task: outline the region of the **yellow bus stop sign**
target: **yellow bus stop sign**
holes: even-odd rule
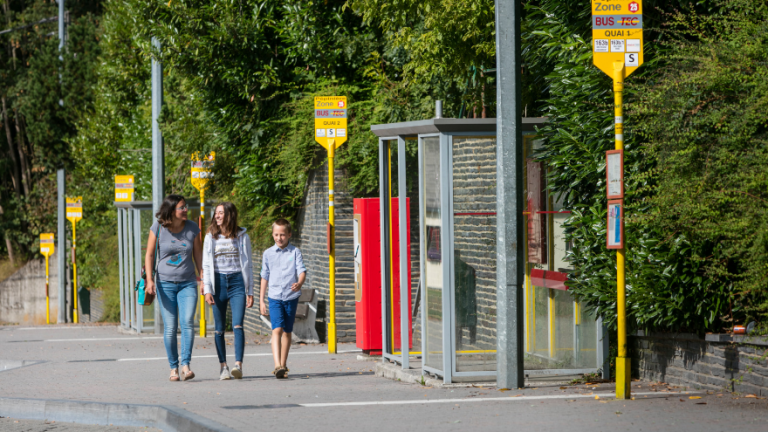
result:
[[[68,197],[66,199],[66,218],[74,224],[82,219],[82,197],[76,197],[72,198]]]
[[[134,197],[134,175],[115,175],[115,202],[132,202]]]
[[[191,157],[191,182],[194,187],[200,191],[205,190],[209,181],[213,180],[214,174],[212,171],[215,160],[215,152],[211,152],[207,155],[205,155],[200,152],[194,152]]]
[[[343,96],[329,96],[327,97],[315,97],[314,101],[315,127],[315,140],[325,148],[329,149],[329,142],[334,142],[334,149],[347,141],[347,99]]]
[[[625,66],[625,78],[643,64],[643,33],[642,0],[592,0],[591,7],[592,12],[593,44],[593,64],[613,79],[613,62],[623,62]]]
[[[40,237],[40,253],[47,258],[53,255],[54,251],[55,251],[54,234],[50,233],[41,233],[39,239]]]

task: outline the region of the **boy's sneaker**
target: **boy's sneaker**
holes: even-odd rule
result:
[[[228,367],[226,366],[225,366],[221,368],[220,376],[220,380],[228,380],[232,378]]]
[[[231,372],[231,376],[236,379],[241,379],[243,374],[242,371],[241,366],[240,366],[236,364],[233,368]]]

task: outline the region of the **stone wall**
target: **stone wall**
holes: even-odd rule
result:
[[[321,342],[327,342],[327,324],[329,320],[328,301],[329,297],[328,256],[326,248],[326,226],[328,218],[328,169],[324,151],[317,156],[325,161],[321,166],[310,173],[307,188],[298,217],[291,242],[301,249],[305,264],[308,270],[305,288],[314,288],[320,291],[316,328]],[[355,313],[353,259],[353,197],[350,193],[346,181],[346,170],[336,167],[334,181],[334,195],[336,230],[336,310],[337,336],[339,342],[355,342]],[[419,238],[418,187],[411,194],[411,227],[412,305],[417,295],[419,279]],[[255,308],[245,310],[245,329],[252,332],[271,333],[270,327],[259,318],[258,303],[262,250],[253,250]],[[414,348],[420,349],[418,326],[414,336]]]
[[[327,161],[310,175],[307,188],[292,236],[291,243],[301,249],[307,271],[305,288],[313,288],[319,291],[319,296],[316,328],[321,341],[325,343],[329,318],[328,302],[329,296],[328,256],[326,247],[326,229],[328,217],[328,168]],[[336,233],[336,312],[337,334],[338,342],[355,342],[355,317],[352,238],[353,198],[348,192],[346,181],[346,170],[336,167],[334,179],[334,194]],[[245,324],[246,330],[267,333],[271,332],[270,327],[259,318],[258,299],[254,308],[246,311]],[[259,297],[261,260],[263,251],[254,251],[254,296]]]
[[[639,336],[631,337],[633,375],[649,381],[660,381],[672,384],[687,386],[693,389],[725,390],[765,397],[768,396],[768,338],[750,337],[734,337],[736,341],[717,341],[731,338],[718,335],[707,335],[708,340],[693,334],[645,334],[640,331]]]

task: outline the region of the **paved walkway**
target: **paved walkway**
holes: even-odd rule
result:
[[[339,354],[329,356],[324,345],[298,345],[292,349],[289,364],[291,374],[288,380],[276,380],[270,373],[273,367],[270,350],[264,338],[248,334],[243,380],[218,381],[219,368],[212,337],[195,339],[192,367],[198,377],[188,382],[168,382],[169,371],[161,338],[153,335],[121,335],[112,327],[28,327],[0,326],[0,364],[17,366],[6,371],[0,366],[0,397],[73,400],[177,407],[237,430],[303,431],[326,430],[379,431],[383,429],[428,431],[465,430],[509,431],[513,427],[523,430],[613,431],[617,430],[658,431],[678,430],[687,431],[764,430],[768,421],[768,401],[722,393],[674,394],[682,389],[639,382],[634,383],[635,401],[616,401],[611,398],[611,385],[546,386],[501,392],[492,387],[448,388],[430,388],[378,378],[373,375],[374,362],[357,360],[357,351],[353,344],[339,344]]]

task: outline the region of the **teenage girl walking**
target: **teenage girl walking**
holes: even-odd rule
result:
[[[238,214],[235,205],[229,202],[223,202],[217,206],[203,245],[203,272],[205,301],[212,306],[215,323],[215,343],[220,364],[220,380],[227,380],[233,377],[237,379],[243,378],[242,364],[244,349],[244,339],[243,322],[246,307],[251,308],[253,304],[253,283],[250,239],[244,228],[240,228],[237,223]],[[235,339],[235,364],[230,373],[226,360],[226,345],[224,336],[227,305],[231,306],[233,328]]]
[[[196,274],[201,274],[202,248],[197,224],[187,219],[188,207],[183,197],[179,195],[169,195],[164,200],[149,233],[145,258],[145,267],[147,274],[151,275],[155,268],[155,254],[157,253],[157,268],[156,281],[151,276],[147,277],[146,290],[148,294],[158,294],[164,326],[164,342],[171,370],[170,381],[188,380],[196,377],[190,368],[191,357],[194,340],[194,325],[193,321],[197,304],[197,295],[199,279]],[[181,378],[179,374],[179,359],[176,332],[181,325]]]

